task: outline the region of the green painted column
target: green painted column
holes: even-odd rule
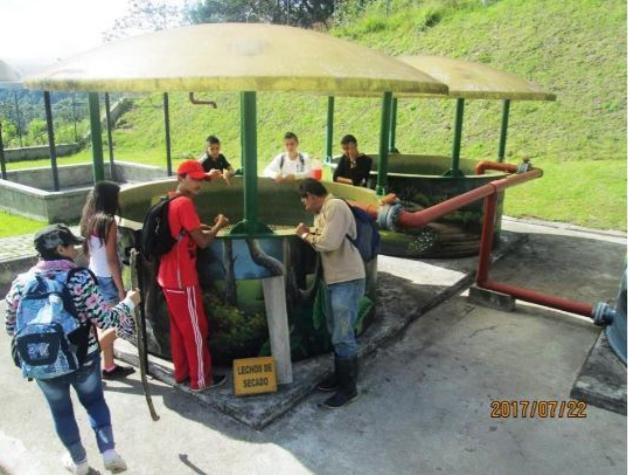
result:
[[[394,96],[392,103],[391,112],[390,127],[389,150],[390,153],[398,153],[396,146],[396,136],[397,120],[398,98]]]
[[[252,91],[240,92],[241,132],[244,203],[243,212],[244,219],[232,228],[231,234],[255,234],[272,233],[271,229],[259,221],[258,214],[259,195],[258,197],[257,154],[256,107],[256,92]]]
[[[53,119],[52,114],[50,94],[48,91],[44,91],[43,94],[46,119],[49,148],[53,181],[53,186],[55,191],[59,191],[60,187],[57,164],[57,159],[55,141]]]
[[[115,181],[116,180],[116,176],[114,164],[114,155],[112,135],[112,127],[113,125],[111,120],[110,101],[109,93],[104,93],[105,105],[105,109],[107,130],[107,134],[108,148],[111,179]]]
[[[387,182],[388,160],[390,133],[390,122],[393,98],[391,92],[385,92],[383,96],[382,103],[380,137],[379,151],[378,170],[376,192],[379,195],[384,195],[386,192]]]
[[[509,99],[505,99],[503,102],[502,117],[500,138],[498,154],[498,162],[503,162],[505,158],[506,145],[507,139],[507,132],[509,119],[510,101]]]
[[[458,98],[456,104],[455,125],[451,168],[445,174],[446,176],[459,177],[463,177],[464,175],[460,170],[460,156],[462,135],[464,111],[464,98]]]
[[[105,179],[101,133],[102,135],[100,116],[100,110],[98,93],[90,92],[88,94],[88,98],[90,118],[90,129],[92,148],[93,172],[94,182],[101,181]]]
[[[168,177],[173,175],[172,157],[171,152],[171,138],[170,129],[169,106],[169,98],[168,93],[163,93],[163,105],[164,121],[165,137],[166,151],[167,173]]]
[[[329,162],[333,159],[333,142],[334,120],[335,97],[329,95],[327,103],[327,120],[326,125],[325,160]]]

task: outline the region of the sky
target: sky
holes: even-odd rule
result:
[[[103,33],[111,28],[115,20],[126,15],[129,10],[129,0],[0,0],[0,58],[22,72],[32,68],[36,65],[45,65],[97,46],[102,43]],[[172,4],[182,6],[185,0],[166,0]]]

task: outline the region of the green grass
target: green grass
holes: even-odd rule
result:
[[[46,222],[31,219],[1,211],[0,212],[0,238],[30,233],[34,232],[46,226]]]
[[[626,3],[622,0],[501,0],[484,7],[479,0],[391,0],[387,16],[384,0],[371,2],[365,11],[333,29],[331,33],[392,54],[436,54],[487,63],[537,82],[559,96],[557,102],[514,102],[512,106],[506,160],[517,163],[525,155],[547,172],[542,179],[509,191],[505,213],[516,216],[529,216],[599,228],[626,229]],[[324,150],[326,98],[312,95],[259,93],[258,98],[258,161],[261,168],[281,147],[281,137],[287,129],[298,133],[302,150],[320,158]],[[224,152],[234,165],[239,166],[239,98],[237,94],[200,94],[217,101],[218,109],[190,105],[185,93],[170,94],[172,145],[175,161],[202,153],[204,137],[214,133],[222,139]],[[446,100],[406,100],[399,101],[397,146],[402,152],[450,154],[453,136],[454,102]],[[163,119],[160,95],[137,98],[135,107],[123,117],[114,133],[116,159],[165,166]],[[494,160],[498,146],[501,103],[477,100],[466,103],[462,148],[463,157]],[[357,136],[362,150],[374,154],[378,149],[381,100],[336,98],[335,141],[348,132]],[[60,160],[61,164],[89,161],[89,150]],[[35,165],[35,163],[10,164],[9,169]]]

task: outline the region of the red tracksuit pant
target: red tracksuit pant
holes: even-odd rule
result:
[[[162,288],[167,303],[170,319],[170,330],[171,352],[174,365],[174,374],[177,382],[182,382],[186,379],[190,378],[190,388],[197,389],[212,385],[211,359],[208,348],[208,321],[203,306],[201,295],[201,290],[199,286],[192,286],[181,289]]]

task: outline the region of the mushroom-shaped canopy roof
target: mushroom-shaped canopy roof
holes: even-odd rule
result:
[[[423,74],[428,74],[448,85],[449,91],[449,96],[466,98],[487,99],[542,100],[552,101],[556,99],[555,94],[543,91],[540,86],[507,72],[501,71],[480,63],[476,63],[436,56],[418,55],[414,56],[399,56],[400,60],[414,67]]]
[[[5,62],[0,59],[0,89],[9,88],[15,88],[20,86],[20,75]]]
[[[159,91],[297,91],[320,92],[341,95],[355,91],[425,93],[447,91],[446,86],[438,81],[393,58],[359,45],[314,31],[278,25],[223,23],[190,26],[132,37],[104,45],[61,62],[40,74],[25,80],[29,88],[50,90],[117,91],[152,92]]]

